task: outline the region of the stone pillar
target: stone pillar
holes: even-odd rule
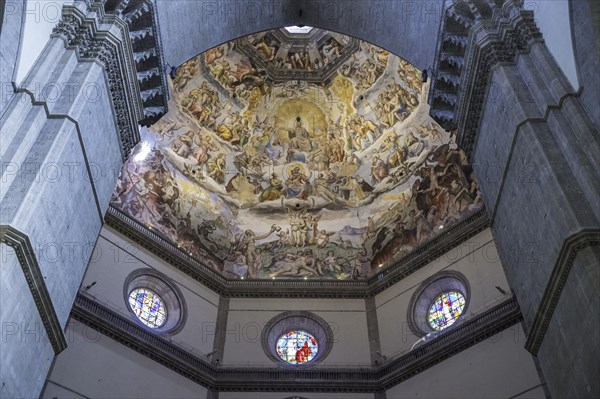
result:
[[[374,297],[367,297],[365,300],[365,304],[367,327],[369,343],[371,361],[374,366],[379,366],[386,361],[385,355],[381,353],[381,344],[377,314],[376,302]],[[386,391],[376,391],[374,394],[374,399],[386,399],[387,397]]]
[[[126,24],[117,18],[105,16],[102,3],[80,2],[65,7],[63,20],[59,23],[38,60],[12,98],[0,120],[1,131],[0,236],[1,261],[0,278],[0,318],[2,333],[0,343],[0,397],[35,397],[39,395],[54,356],[69,345],[63,333],[72,306],[100,230],[123,158],[138,139],[135,108],[130,101],[137,94],[135,72],[127,73],[127,63],[132,66]]]
[[[213,352],[210,358],[211,363],[217,366],[223,365],[223,360],[227,330],[227,324],[229,309],[229,305],[230,301],[229,298],[221,295],[219,298],[218,310],[215,329],[215,335],[213,343]]]
[[[519,2],[507,1],[502,8],[489,11],[489,19],[482,18],[483,13],[460,14],[458,8],[451,10],[455,18],[470,17],[468,39],[462,41],[464,67],[461,72],[454,114],[445,111],[447,125],[457,127],[458,142],[469,151],[490,219],[499,252],[508,280],[518,299],[527,332],[525,347],[537,357],[552,397],[600,397],[600,382],[596,375],[600,365],[600,315],[598,311],[600,284],[598,266],[600,262],[600,134],[549,51],[535,25],[532,14],[521,9]],[[437,85],[436,98],[443,98],[443,86]],[[439,116],[444,111],[439,103]]]

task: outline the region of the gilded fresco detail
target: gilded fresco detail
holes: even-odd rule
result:
[[[170,112],[152,127],[142,132],[143,142],[138,145],[126,163],[111,204],[156,231],[228,278],[274,278],[361,279],[391,264],[450,225],[478,210],[483,205],[473,172],[464,153],[452,143],[451,136],[430,118],[426,99],[428,87],[421,82],[421,72],[402,59],[366,42],[356,41],[356,47],[348,51],[349,37],[311,32],[322,41],[306,47],[303,54],[286,52],[300,45],[286,42],[282,35],[265,33],[218,46],[180,66],[171,84]],[[294,79],[280,81],[261,65],[311,72],[337,62],[335,74],[320,82]]]

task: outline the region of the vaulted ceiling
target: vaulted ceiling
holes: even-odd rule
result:
[[[314,28],[301,30],[279,29],[253,34],[216,47],[182,64],[170,83],[170,110],[157,124],[142,132],[142,140],[125,165],[111,205],[160,234],[228,278],[363,279],[393,263],[450,226],[482,208],[479,192],[465,154],[453,144],[450,135],[429,116],[428,85],[422,82],[421,71],[386,50],[345,35]]]

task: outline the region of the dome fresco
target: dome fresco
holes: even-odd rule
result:
[[[254,34],[213,48],[181,65],[170,83],[170,110],[158,123],[142,131],[142,141],[127,160],[112,198],[112,206],[149,227],[228,278],[362,279],[394,262],[447,227],[483,207],[476,181],[464,152],[453,143],[450,136],[429,115],[427,100],[428,85],[422,83],[420,70],[383,49],[347,36],[313,28],[307,34],[293,35],[283,29]]]

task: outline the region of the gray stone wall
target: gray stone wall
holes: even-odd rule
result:
[[[39,395],[54,357],[52,346],[46,335],[42,321],[20,265],[15,250],[4,243],[0,243],[0,280],[1,284],[0,297],[0,398],[33,398]]]
[[[474,166],[491,220],[501,259],[511,287],[516,293],[529,335],[526,347],[538,356],[552,396],[592,397],[600,395],[599,387],[591,382],[593,371],[598,369],[598,362],[591,357],[580,357],[578,367],[565,367],[564,361],[574,363],[574,358],[564,355],[574,342],[596,354],[600,344],[597,326],[582,333],[580,323],[576,323],[571,305],[597,293],[598,276],[585,266],[593,260],[583,253],[599,242],[600,156],[598,133],[578,98],[569,93],[569,85],[543,43],[534,43],[529,52],[517,56],[516,64],[496,66],[492,73],[474,155]],[[572,254],[585,260],[568,263]],[[570,282],[562,287],[560,283],[566,276]],[[582,277],[586,282],[577,283]],[[580,239],[580,244],[571,244]]]
[[[6,265],[2,262],[2,312],[0,320],[3,327],[11,328],[15,322],[21,327],[16,336],[2,341],[2,397],[38,397],[53,357],[53,348],[47,339],[19,339],[34,326],[43,333],[49,327],[39,321],[44,305],[55,315],[53,329],[63,331],[100,230],[117,175],[122,165],[118,131],[104,66],[95,60],[79,60],[76,49],[66,47],[62,38],[54,37],[49,42],[19,92],[12,99],[0,121],[3,137],[0,147],[2,158],[2,183],[0,187],[0,225],[9,226],[28,237],[30,244],[29,251],[39,272],[38,278],[28,277],[34,286],[42,286],[48,295],[35,304],[19,264],[23,260],[12,257]]]
[[[568,277],[559,301],[539,351],[539,358],[543,360],[542,367],[549,386],[555,398],[578,398],[595,397],[600,390],[600,381],[595,373],[600,369],[600,346],[598,334],[598,326],[600,326],[600,313],[595,310],[600,308],[600,269],[600,247],[588,247],[580,251],[575,258],[572,270]],[[548,367],[551,363],[555,367]]]
[[[121,166],[117,133],[102,66],[93,62],[78,62],[74,50],[65,50],[63,40],[56,38],[50,41],[43,54],[45,61],[25,83],[26,90],[32,94],[19,93],[9,108],[1,126],[14,133],[4,153],[5,170],[3,176],[6,184],[2,190],[1,222],[17,229],[29,236],[54,305],[61,323],[65,323],[100,229],[104,212],[107,207],[116,177],[115,171]],[[42,105],[32,105],[30,95]]]
[[[600,75],[598,72],[600,69],[600,2],[593,0],[571,0],[570,5],[574,51],[576,65],[578,72],[579,80],[582,86],[581,95],[581,100],[590,116],[596,127],[600,127]]]
[[[376,44],[407,60],[420,69],[433,65],[436,44],[443,7],[443,0],[414,1],[400,0],[270,0],[247,1],[235,0],[199,0],[195,1],[175,0],[158,0],[157,7],[166,63],[176,66],[215,46],[232,39],[265,30],[298,24],[302,24],[347,34]]]

